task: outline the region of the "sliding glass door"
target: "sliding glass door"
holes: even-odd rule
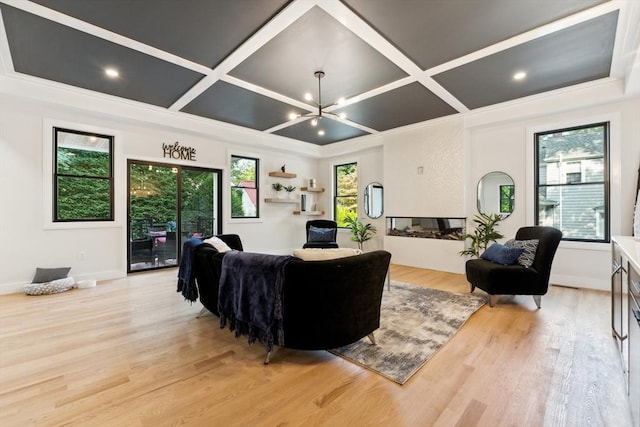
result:
[[[221,228],[221,196],[221,170],[178,166],[130,160],[128,164],[128,185],[129,189],[128,216],[129,220],[128,235],[128,272],[178,266],[180,260],[182,244],[190,237],[208,236],[219,233]]]

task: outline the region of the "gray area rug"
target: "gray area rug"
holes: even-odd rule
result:
[[[346,346],[331,350],[332,353],[371,370],[402,385],[414,374],[442,347],[450,340],[472,314],[487,302],[485,297],[471,294],[460,294],[392,281],[390,291],[386,286],[382,298],[380,328],[374,332],[377,345],[372,345],[368,338],[364,338],[357,342]]]

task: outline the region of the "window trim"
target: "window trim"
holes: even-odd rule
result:
[[[358,184],[356,187],[356,193],[354,194],[344,195],[338,196],[338,187],[337,168],[343,166],[352,165],[352,164],[356,166],[356,173],[358,170],[358,161],[351,161],[342,163],[334,164],[332,173],[333,175],[333,220],[337,222],[337,202],[339,197],[356,197],[356,217],[358,214],[359,207],[358,190]],[[338,225],[338,229],[347,229],[347,226],[342,226]]]
[[[122,131],[117,129],[90,125],[84,123],[65,121],[45,116],[42,120],[42,140],[41,191],[42,203],[41,210],[42,226],[44,230],[96,229],[122,228],[125,224],[126,209],[118,208],[126,202],[126,161],[123,148],[124,142]],[[53,131],[55,127],[81,131],[91,133],[109,135],[113,136],[113,151],[112,155],[113,161],[114,217],[112,221],[54,222],[52,213],[53,199],[53,157],[54,135]],[[123,239],[126,234],[123,229]]]
[[[89,222],[114,222],[115,201],[114,178],[114,136],[95,132],[88,132],[55,126],[52,128],[53,136],[53,149],[52,158],[53,162],[52,169],[52,197],[53,201],[52,205],[52,221],[56,223]],[[104,219],[93,218],[89,219],[74,218],[70,219],[60,219],[58,216],[58,177],[71,177],[83,179],[100,179],[108,182],[109,186],[109,197],[110,201],[109,212],[109,217]],[[60,132],[88,136],[94,136],[109,140],[109,171],[107,178],[101,177],[84,175],[58,174],[58,133]]]
[[[250,221],[260,220],[260,189],[261,185],[260,178],[260,158],[256,156],[235,154],[230,154],[229,161],[229,213],[229,218],[233,221],[241,222],[245,220]],[[234,188],[248,188],[246,187],[235,187],[231,181],[231,172],[233,160],[234,158],[251,160],[255,161],[256,166],[255,177],[255,187],[251,187],[256,190],[256,216],[233,216],[232,204],[232,200],[231,200]]]
[[[612,141],[611,132],[612,125],[611,120],[600,120],[592,121],[586,120],[584,125],[576,125],[536,131],[532,135],[533,175],[533,223],[539,226],[539,163],[538,152],[539,136],[543,135],[604,126],[604,138],[603,157],[604,177],[603,181],[580,183],[560,183],[551,185],[554,187],[596,185],[604,185],[604,237],[601,239],[571,238],[563,236],[562,241],[568,242],[589,243],[610,243],[612,232],[612,210],[613,202],[611,199],[612,148],[611,150]]]

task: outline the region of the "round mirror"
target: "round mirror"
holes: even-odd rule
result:
[[[365,212],[369,218],[378,218],[382,215],[383,211],[383,186],[379,183],[376,182],[368,184],[365,188],[364,197],[364,206]]]
[[[506,218],[513,212],[515,196],[515,187],[513,179],[505,172],[491,172],[482,177],[478,184],[477,193],[478,198],[477,203],[479,212],[485,214],[499,214]]]

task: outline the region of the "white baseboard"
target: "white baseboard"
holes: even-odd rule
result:
[[[562,286],[608,291],[611,291],[611,282],[607,279],[600,279],[588,277],[560,275],[554,275],[552,274],[550,278],[550,284],[554,284]]]
[[[71,275],[75,280],[75,281],[92,279],[97,281],[110,280],[126,277],[126,272],[115,271],[107,271],[88,274],[76,275]],[[0,284],[0,295],[12,294],[15,293],[24,293],[24,286],[31,282],[15,282],[11,283]]]

